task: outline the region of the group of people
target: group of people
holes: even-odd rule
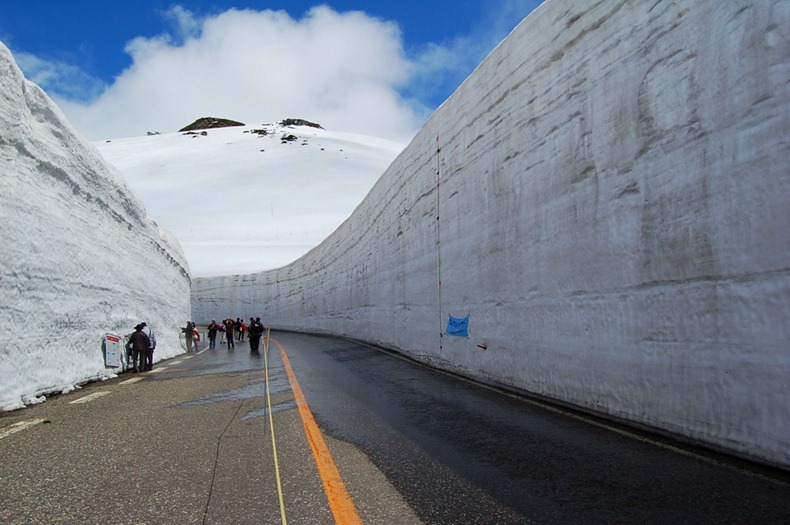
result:
[[[127,368],[131,367],[134,373],[153,370],[153,356],[156,345],[156,338],[153,330],[149,327],[147,334],[143,329],[147,327],[147,323],[143,322],[135,326],[135,331],[131,334],[127,340],[126,347],[127,352],[126,357]]]
[[[244,334],[247,333],[251,352],[257,352],[260,345],[260,341],[265,329],[261,321],[260,317],[254,318],[250,317],[249,325],[240,318],[234,319],[230,317],[218,323],[214,318],[208,326],[209,349],[216,349],[216,339],[218,334],[224,334],[228,350],[235,349],[235,341],[244,341]]]
[[[259,317],[250,319],[248,324],[240,318],[234,319],[230,317],[218,324],[216,320],[212,320],[208,327],[209,349],[216,349],[216,340],[218,333],[224,333],[229,350],[235,349],[235,340],[243,341],[245,332],[249,334],[248,340],[251,352],[258,352],[265,329]],[[153,330],[144,322],[135,326],[135,331],[127,337],[125,348],[126,352],[126,365],[127,369],[131,368],[134,373],[153,370],[153,356],[156,345],[156,338]],[[200,339],[195,323],[188,320],[186,326],[180,329],[185,336],[186,347],[187,353],[197,349],[197,345]],[[149,328],[146,334],[145,328]]]

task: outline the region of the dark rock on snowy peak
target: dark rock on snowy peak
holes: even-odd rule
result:
[[[246,124],[232,120],[209,117],[203,117],[198,119],[191,124],[179,130],[180,132],[218,128],[230,127],[237,126],[243,126]]]
[[[325,129],[321,125],[302,119],[294,119],[288,118],[283,120],[280,124],[283,126],[307,126],[321,129]]]

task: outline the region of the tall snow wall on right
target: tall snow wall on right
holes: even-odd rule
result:
[[[193,315],[201,321],[213,317],[261,315],[271,327],[343,335],[396,349],[433,365],[786,468],[790,466],[790,4],[784,0],[612,0],[593,2],[548,0],[513,31],[429,120],[349,219],[318,248],[285,268],[258,274],[194,280],[192,293]],[[469,338],[441,335],[450,315],[469,318]]]

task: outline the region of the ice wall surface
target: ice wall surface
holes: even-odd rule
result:
[[[574,1],[548,0],[514,30],[430,119],[353,214],[328,240],[291,266],[262,274],[195,280],[192,309],[196,318],[260,315],[273,327],[340,334],[394,348],[431,364],[778,465],[790,467],[790,175],[790,2],[779,0]],[[439,337],[449,315],[470,317],[470,338]]]
[[[7,48],[0,43],[0,219],[2,226],[2,249],[0,253],[0,410],[19,408],[41,394],[67,390],[80,383],[107,375],[100,347],[105,332],[127,334],[142,320],[154,328],[158,341],[155,360],[182,352],[177,329],[189,317],[189,269],[177,241],[146,217],[145,211],[116,171],[105,162],[91,144],[77,135],[51,100],[37,86],[25,80]]]

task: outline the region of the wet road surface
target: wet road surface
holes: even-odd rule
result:
[[[360,447],[426,523],[460,524],[545,523],[659,523],[790,523],[790,486],[786,474],[703,452],[576,415],[569,415],[423,367],[378,350],[341,340],[294,334],[277,334],[289,354],[318,421],[327,434]]]
[[[230,353],[224,346],[157,364],[153,373],[122,376],[17,412],[0,414],[0,523],[280,523],[284,513],[292,524],[354,523],[337,519],[307,427],[289,368],[339,474],[360,521],[368,524],[741,523],[790,523],[790,474],[698,450],[495,390],[430,369],[384,351],[341,339],[280,332],[273,334],[269,355],[251,354],[245,342]],[[3,432],[30,421],[45,421],[7,435]],[[267,402],[264,362],[269,364],[268,384],[271,403]],[[282,476],[279,490],[275,472]]]

